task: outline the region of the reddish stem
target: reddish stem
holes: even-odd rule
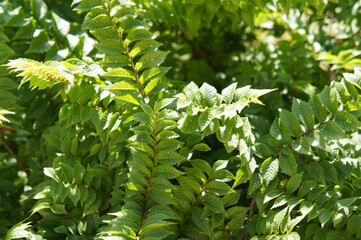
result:
[[[2,143],[7,150],[14,158],[19,166],[25,173],[28,178],[30,175],[29,171],[27,170],[16,154],[8,144],[5,138],[3,128],[1,128],[0,131],[1,135],[0,139]]]

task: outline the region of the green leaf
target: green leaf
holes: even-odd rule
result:
[[[183,88],[183,92],[187,98],[189,100],[193,102],[194,103],[199,103],[201,96],[201,94],[198,87],[194,82],[190,82],[187,86]]]
[[[216,194],[219,195],[225,195],[233,191],[231,189],[226,183],[223,182],[217,181],[210,181],[206,186],[205,190]]]
[[[108,55],[113,54],[119,54],[124,52],[125,50],[125,49],[121,40],[115,39],[107,39],[109,40],[102,41],[94,45],[100,51]]]
[[[337,201],[335,205],[335,210],[339,211],[345,208],[346,207],[347,207],[354,203],[358,198],[359,197],[353,197],[349,198],[345,198]]]
[[[282,150],[282,151],[279,158],[279,163],[281,171],[286,174],[292,176],[296,174],[297,174],[297,165],[296,160],[292,152],[292,151],[287,148],[286,148]]]
[[[294,175],[288,180],[287,185],[287,192],[290,194],[294,193],[297,190],[301,183],[302,182],[303,172],[300,173],[295,175]]]
[[[158,112],[162,109],[168,106],[174,102],[175,98],[164,98],[162,99],[157,102],[156,103],[154,107],[154,111],[157,112]]]
[[[18,29],[15,35],[12,39],[14,40],[25,39],[31,39],[33,37],[35,29],[36,29],[34,25],[35,20],[34,20],[32,21],[31,21],[27,24],[20,27]]]
[[[208,208],[212,211],[218,213],[225,213],[225,210],[220,199],[213,194],[206,194],[201,198],[201,202],[205,205],[204,206]]]
[[[280,118],[281,122],[285,125],[291,134],[292,136],[299,137],[303,134],[300,124],[296,116],[292,113],[286,110],[281,110],[280,114]]]
[[[276,118],[272,124],[270,130],[270,134],[278,140],[283,143],[289,143],[292,141],[291,136],[289,132],[286,128],[284,124],[281,122],[279,118]]]
[[[3,90],[12,90],[17,88],[18,86],[19,85],[12,80],[12,79],[5,77],[1,77],[0,80],[0,89]]]
[[[187,115],[183,121],[183,122],[180,123],[180,129],[183,133],[190,134],[196,131],[197,131],[198,127],[198,116],[194,115],[195,116]]]
[[[77,207],[77,204],[79,201],[81,197],[81,193],[78,187],[76,186],[72,186],[74,187],[70,187],[70,195],[69,193],[70,198],[72,201],[75,207],[76,205]]]
[[[335,118],[335,122],[340,126],[342,130],[347,131],[353,130],[361,126],[361,124],[356,117],[355,117],[351,114],[347,112],[337,112]]]
[[[326,236],[326,240],[332,240],[347,239],[346,237],[345,239],[345,234],[342,232],[334,231],[330,231]]]
[[[209,235],[210,235],[210,226],[209,219],[203,217],[202,215],[203,211],[201,209],[197,208],[195,208],[191,213],[191,215],[193,223],[203,231]]]
[[[222,94],[221,92],[224,101],[226,104],[230,104],[232,102],[235,92],[235,91],[237,87],[237,83],[234,83],[232,84],[226,88],[222,90]]]
[[[141,84],[143,84],[152,80],[156,78],[158,78],[166,74],[171,68],[169,67],[152,67],[154,68],[147,69],[142,73],[139,80]]]
[[[179,163],[185,160],[186,160],[186,158],[177,153],[173,151],[161,151],[163,152],[158,152],[156,158],[155,158],[157,162],[168,165],[174,165]],[[167,141],[166,140],[163,140],[163,141]],[[167,140],[168,141],[170,141],[171,140]],[[175,139],[170,139],[173,140]]]
[[[161,85],[161,79],[159,78],[154,78],[156,79],[151,80],[146,86],[144,89],[145,96],[146,95],[147,95]]]
[[[280,225],[282,222],[282,221],[286,215],[289,208],[287,207],[282,210],[278,212],[277,213],[274,217],[273,220],[272,227],[272,231],[276,233],[279,232]]]
[[[134,9],[126,7],[121,7],[123,8],[118,9],[116,13],[113,16],[117,18],[122,18],[122,17],[130,15],[131,16],[136,15],[137,13]],[[127,5],[134,5],[134,3],[129,1],[130,2],[126,2]],[[123,0],[121,3],[124,2]],[[128,3],[130,4],[127,4]]]
[[[156,50],[156,49],[164,44],[161,43],[151,39],[146,39],[148,40],[142,40],[135,43],[137,44],[135,44],[130,52],[130,56],[134,58],[135,57],[143,54],[148,52]]]
[[[138,113],[133,116],[136,121],[145,123],[152,124],[153,122],[153,121],[152,117],[148,114],[144,112],[139,112],[141,113]]]
[[[10,41],[6,34],[1,31],[0,32],[0,43],[7,42],[9,42]]]
[[[162,131],[158,133],[156,137],[157,141],[159,141],[163,139],[174,139],[179,137],[180,136],[173,131],[167,130],[164,131]]]
[[[278,159],[273,160],[272,158],[267,158],[263,163],[261,167],[261,173],[263,177],[265,184],[268,185],[276,176],[278,172],[279,167],[279,163]]]
[[[211,167],[208,162],[205,161],[200,159],[192,159],[190,162],[193,167],[198,170],[202,171],[206,173],[210,173],[212,169],[211,168]]]
[[[147,144],[139,142],[133,142],[127,145],[127,147],[128,147],[135,152],[140,151],[144,153],[147,153],[149,156],[153,156],[154,154],[154,152]]]
[[[314,128],[315,122],[311,106],[302,100],[296,99],[294,97],[292,107],[292,111],[301,121],[307,128],[307,130],[311,130]]]
[[[199,90],[200,90],[205,101],[206,106],[211,107],[213,107],[215,103],[216,99],[217,91],[214,87],[206,83],[204,83]]]
[[[334,114],[337,112],[338,107],[337,96],[336,91],[328,86],[326,86],[322,91],[321,93],[317,95],[322,103],[326,108],[328,111]]]
[[[173,167],[166,165],[159,165],[154,169],[155,175],[156,176],[163,177],[167,179],[172,179],[177,177],[183,174],[185,174],[184,173],[180,171]]]
[[[119,36],[117,30],[113,27],[106,27],[108,28],[101,29],[91,30],[91,33],[95,36],[97,40],[101,42],[109,40],[119,40]]]
[[[74,167],[74,174],[73,172],[75,183],[76,183],[80,184],[85,174],[85,168],[80,164],[82,163],[77,162]]]
[[[345,137],[344,131],[341,128],[338,124],[333,121],[328,121],[327,123],[322,125],[318,128],[319,130],[323,135],[324,136],[329,139],[340,139]]]
[[[307,140],[310,144],[312,146],[326,151],[327,150],[326,141],[323,135],[319,130],[314,130],[316,131],[312,131],[310,134],[306,135],[306,138]]]
[[[206,152],[211,150],[211,149],[207,144],[203,143],[199,143],[195,145],[192,147],[193,152],[194,151],[201,151]]]
[[[46,209],[51,208],[50,203],[45,201],[38,201],[31,210],[30,209],[31,214],[30,216],[34,215],[33,214],[38,212],[44,209]]]
[[[135,67],[138,71],[149,68],[156,67],[163,63],[169,51],[162,51],[156,50],[158,51],[154,51],[146,53],[140,57],[135,66]]]
[[[164,239],[169,235],[173,234],[172,232],[162,228],[156,227],[152,228],[145,228],[145,230],[140,232],[142,237],[139,239],[143,240],[150,239],[148,240],[157,239]]]
[[[149,193],[152,198],[152,199],[161,204],[164,204],[168,205],[174,203],[174,201],[171,193],[167,191],[161,190],[153,186],[150,190],[150,193]]]
[[[320,222],[322,227],[324,227],[324,226],[328,220],[332,217],[333,212],[329,210],[325,209],[323,209],[319,216],[319,220]]]
[[[44,17],[48,10],[48,9],[46,5],[43,1],[44,0],[31,0],[31,6],[34,17],[38,20],[43,18]]]
[[[130,59],[126,56],[122,54],[112,54],[110,55],[106,55],[106,56],[100,63],[108,67],[114,68],[118,68],[130,65],[131,63]]]
[[[298,197],[302,198],[304,196],[314,188],[317,184],[318,183],[314,180],[306,180],[308,181],[304,181],[301,185],[298,191],[298,194],[297,192]]]
[[[64,175],[67,181],[68,183],[69,181],[69,183],[73,181],[73,169],[68,165],[64,163],[60,163],[60,165],[62,172]]]
[[[134,97],[130,94],[126,94],[122,96],[116,96],[113,98],[121,104],[128,104],[133,106],[136,105],[134,106],[139,106],[140,104],[139,100]]]
[[[56,214],[67,214],[67,212],[64,205],[58,204],[54,204],[51,208],[52,211]]]
[[[136,30],[132,31],[129,33],[124,41],[128,46],[132,42],[144,39],[151,39],[153,36],[153,34],[148,31],[144,29],[134,29]]]
[[[361,215],[354,215],[350,217],[350,218],[347,222],[346,228],[346,232],[350,234],[354,234],[360,230],[361,228]]]
[[[96,143],[98,144],[95,144],[91,147],[89,155],[92,156],[96,154],[97,154],[100,149],[102,145],[101,143]]]
[[[201,131],[205,131],[204,130],[212,121],[214,117],[213,112],[210,108],[208,108],[199,116],[198,120],[198,124],[199,126]]]
[[[45,31],[41,31],[37,36],[32,39],[29,47],[26,51],[25,53],[27,54],[30,53],[44,53],[48,51],[50,49],[54,42],[50,41],[49,40]]]
[[[44,175],[45,175],[55,180],[56,176],[56,173],[54,168],[44,168]]]
[[[73,6],[78,3],[80,3],[73,9],[75,10],[88,11],[98,6],[102,5],[102,1],[100,0],[80,0],[82,1],[77,0],[73,0],[71,7],[72,6]]]
[[[105,14],[99,9],[98,11],[94,10],[88,13],[84,20],[82,27],[82,29],[88,29],[92,30],[103,29],[108,27],[113,26],[113,22],[110,20],[109,16]]]
[[[158,121],[155,125],[155,131],[157,132],[167,130],[173,129],[177,127],[178,125],[177,123],[171,120],[160,120],[162,121]]]
[[[315,162],[312,162],[306,165],[306,169],[310,176],[315,179],[324,184],[326,183],[325,179],[324,172],[323,168],[321,167],[319,163]]]
[[[0,103],[3,102],[9,102],[14,100],[17,99],[17,96],[16,96],[10,92],[6,91],[4,91],[0,89]]]
[[[161,190],[170,190],[168,189],[172,190],[175,189],[175,188],[170,181],[162,177],[154,177],[152,180],[152,186],[153,186],[158,189]]]
[[[346,73],[343,74],[343,75],[346,81],[352,84],[360,89],[361,89],[361,76],[356,74]]]
[[[292,145],[292,149],[299,153],[307,155],[311,155],[313,154],[310,143],[307,140],[307,138],[303,137],[298,140],[300,141],[293,142]]]
[[[327,110],[323,107],[321,102],[318,96],[316,95],[312,95],[310,100],[309,103],[311,105],[313,112],[315,116],[320,122],[324,122],[326,119],[328,114]]]
[[[138,85],[134,82],[120,81],[122,82],[117,82],[107,89],[108,90],[116,94],[121,94],[122,91],[138,91]]]
[[[253,173],[252,177],[251,177],[249,185],[248,193],[249,197],[251,195],[258,190],[259,190],[262,184],[262,178],[261,174],[257,173]]]
[[[129,30],[133,28],[139,27],[143,27],[147,26],[147,23],[144,21],[138,19],[130,18],[126,18],[120,22],[119,26],[122,32],[125,31]]]
[[[89,120],[91,119],[92,113],[92,109],[86,106],[84,107],[82,107],[80,111],[80,119],[82,123],[84,123]]]
[[[58,16],[55,12],[52,12],[52,22],[55,29],[55,32],[62,38],[66,36],[69,33],[70,29],[70,23],[67,21]]]
[[[265,195],[263,203],[266,203],[280,196],[281,194],[282,196],[282,191],[278,190],[273,190],[269,192]]]
[[[198,194],[200,192],[202,192],[202,188],[201,186],[194,178],[185,176],[179,176],[178,178],[177,176],[177,181],[181,187],[183,192],[186,191]]]
[[[63,184],[61,182],[53,181],[50,186],[50,193],[55,202],[56,202],[58,198],[59,199],[62,193],[63,189]]]

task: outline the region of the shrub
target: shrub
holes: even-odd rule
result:
[[[8,41],[6,33],[13,36],[9,46],[3,43],[5,65],[1,81],[0,114],[2,151],[0,191],[5,192],[0,199],[4,214],[0,219],[2,234],[8,239],[269,239],[361,239],[360,190],[360,168],[361,68],[356,67],[353,73],[342,73],[357,65],[356,54],[343,60],[334,61],[336,55],[323,53],[315,54],[312,48],[303,48],[309,40],[297,29],[293,32],[287,27],[274,52],[272,45],[259,41],[259,50],[250,45],[239,57],[255,57],[255,68],[235,70],[240,64],[233,60],[212,62],[201,46],[209,36],[215,36],[220,29],[232,36],[210,39],[211,51],[235,56],[241,43],[225,45],[224,39],[233,39],[237,31],[242,31],[242,36],[256,38],[256,26],[289,11],[301,15],[302,9],[313,11],[309,18],[315,18],[323,9],[334,13],[334,5],[326,7],[323,1],[311,1],[307,4],[278,3],[282,12],[272,12],[271,2],[215,1],[185,2],[161,1],[74,0],[71,7],[85,18],[80,25],[75,14],[65,10],[62,18],[56,6],[52,9],[42,0],[4,2],[3,9],[13,9],[3,16],[4,42]],[[187,56],[167,56],[178,41],[200,58],[187,61]],[[206,84],[198,71],[211,71],[212,79]],[[227,67],[229,80],[223,82],[220,67]],[[27,49],[24,55],[16,53],[16,43]],[[333,74],[334,81],[328,83],[327,74]],[[172,28],[178,29],[179,33],[171,34]],[[326,71],[319,67],[320,59]],[[326,64],[334,64],[331,71]]]

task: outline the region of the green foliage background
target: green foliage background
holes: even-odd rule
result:
[[[0,209],[0,239],[284,239],[361,239],[361,151],[360,122],[361,118],[360,1],[344,0],[296,0],[290,1],[278,0],[73,0],[2,0],[0,4]]]

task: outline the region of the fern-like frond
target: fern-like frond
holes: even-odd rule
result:
[[[154,40],[153,34],[149,32],[147,23],[143,20],[134,7],[132,2],[128,1],[121,2],[120,6],[116,5],[114,1],[74,1],[73,4],[77,10],[88,11],[82,26],[83,29],[89,29],[99,42],[95,45],[97,49],[105,54],[104,58],[100,63],[104,66],[113,69],[102,76],[115,84],[108,90],[116,93],[116,101],[125,107],[139,106],[140,101],[146,102],[146,98],[159,82],[161,77],[170,69],[158,66],[163,63],[168,52],[157,50],[162,44]]]
[[[20,86],[29,81],[31,89],[37,88],[42,89],[49,87],[51,88],[54,84],[62,82],[71,84],[71,85],[75,84],[80,80],[75,77],[75,74],[81,74],[93,77],[98,78],[97,72],[98,73],[103,71],[93,63],[89,65],[83,61],[78,60],[74,59],[70,59],[66,61],[59,62],[53,61],[48,61],[44,63],[28,59],[22,59],[10,60],[5,66],[12,70],[12,72],[18,73],[17,76],[22,78]]]

